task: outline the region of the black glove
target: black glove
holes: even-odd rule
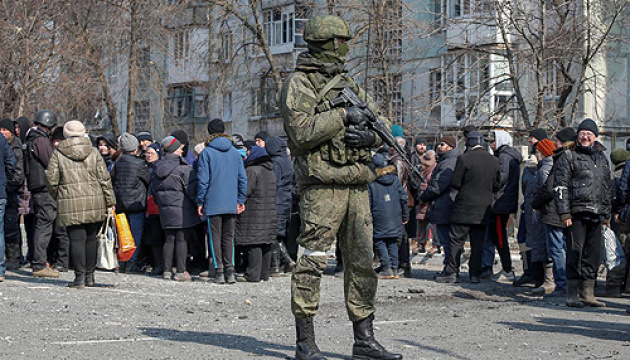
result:
[[[369,147],[373,145],[376,140],[374,135],[371,131],[367,130],[357,130],[353,128],[349,128],[345,130],[344,138],[344,142],[349,146],[355,148],[360,148]]]
[[[346,125],[351,125],[360,126],[365,125],[365,124],[368,120],[367,116],[357,107],[356,106],[346,107],[346,117],[345,121]]]

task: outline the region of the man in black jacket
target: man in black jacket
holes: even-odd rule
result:
[[[46,169],[53,152],[53,148],[49,137],[57,123],[57,116],[50,110],[41,110],[36,115],[34,121],[36,127],[30,129],[26,135],[25,165],[28,188],[31,193],[35,213],[34,232],[34,246],[32,267],[34,277],[48,277],[55,278],[59,276],[58,271],[50,268],[47,262],[47,250],[53,234],[59,239],[59,259],[66,262],[65,266],[67,267],[69,244],[67,233],[56,226],[57,204],[47,191]]]
[[[467,146],[469,150],[458,157],[451,181],[451,187],[459,191],[456,197],[451,218],[450,245],[450,256],[443,275],[436,278],[438,282],[452,283],[457,281],[457,274],[459,270],[461,254],[466,239],[470,236],[471,250],[471,256],[469,264],[469,275],[472,283],[480,283],[482,249],[486,226],[490,215],[494,194],[501,188],[501,176],[499,162],[497,158],[489,154],[482,146],[483,136],[478,131],[471,131],[467,137]]]
[[[18,196],[21,192],[24,182],[25,177],[24,173],[22,143],[21,140],[15,136],[15,128],[12,120],[5,118],[0,121],[0,133],[2,133],[10,146],[16,161],[16,166],[12,177],[7,179],[6,194],[7,192],[7,201],[4,216],[4,229],[7,261],[6,265],[7,269],[18,269],[21,257],[20,246],[20,242],[21,238],[19,222],[19,205]]]
[[[0,136],[0,217],[0,282],[4,282],[6,269],[5,264],[5,241],[4,232],[3,215],[7,201],[7,194],[6,190],[8,183],[14,176],[16,161],[8,143],[3,136]]]
[[[571,228],[571,236],[567,241],[567,306],[574,307],[592,306],[597,307],[605,307],[604,303],[597,301],[594,296],[594,291],[601,254],[602,225],[609,226],[610,220],[611,202],[610,181],[611,177],[610,168],[604,152],[605,148],[597,141],[598,131],[596,123],[591,119],[584,119],[578,128],[577,142],[573,149],[567,149],[559,158],[554,180],[554,197],[558,212],[565,225]],[[578,288],[581,284],[582,299],[578,298]]]
[[[451,188],[451,179],[453,175],[457,160],[460,154],[455,137],[451,136],[444,136],[438,145],[437,150],[439,157],[438,164],[434,170],[427,188],[422,193],[419,200],[420,202],[429,204],[426,216],[426,220],[430,223],[436,225],[437,231],[437,238],[444,251],[444,259],[443,264],[446,265],[450,256],[450,218],[454,203]]]
[[[121,263],[121,271],[140,272],[140,270],[136,263],[143,231],[147,200],[147,190],[150,180],[150,174],[146,162],[142,159],[136,156],[139,145],[137,138],[133,135],[126,132],[120,136],[119,143],[122,150],[123,154],[114,165],[111,174],[112,182],[116,197],[116,213],[125,213],[129,224],[132,235],[136,244],[136,250],[128,264]]]

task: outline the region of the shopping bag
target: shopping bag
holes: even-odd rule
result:
[[[105,270],[112,270],[118,268],[118,263],[116,251],[116,234],[114,225],[113,214],[109,212],[106,219],[97,235],[97,241],[98,245],[97,250],[97,268]]]
[[[613,230],[606,226],[602,226],[602,254],[606,268],[609,271],[618,266],[622,264],[625,259],[625,257],[623,249]]]
[[[129,261],[133,255],[135,251],[136,247],[130,228],[128,221],[125,214],[121,213],[122,214],[116,214],[115,218],[116,220],[116,228],[118,237],[118,241],[119,245],[117,252],[118,262],[124,262]]]

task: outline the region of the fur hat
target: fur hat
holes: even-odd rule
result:
[[[86,133],[84,125],[80,122],[75,120],[73,120],[66,123],[63,128],[63,135],[65,138],[76,137],[84,137]]]

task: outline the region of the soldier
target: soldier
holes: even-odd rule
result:
[[[337,97],[346,86],[350,88],[369,104],[371,110],[377,111],[375,104],[345,71],[344,62],[349,50],[346,41],[352,37],[348,24],[338,17],[326,15],[310,19],[305,28],[304,35],[309,51],[299,54],[295,72],[284,84],[278,96],[291,153],[294,158],[295,174],[302,201],[301,213],[302,225],[298,242],[306,251],[298,261],[292,277],[292,308],[296,321],[297,342],[296,360],[316,360],[325,359],[315,342],[313,319],[318,309],[320,293],[320,280],[327,263],[326,253],[338,236],[345,267],[344,283],[346,306],[354,331],[353,357],[363,359],[402,359],[401,355],[389,353],[373,337],[373,325],[377,277],[372,268],[373,249],[372,226],[367,186],[376,176],[369,148],[379,146],[381,142],[374,133],[365,128],[367,117],[357,108],[331,108],[328,101]]]

